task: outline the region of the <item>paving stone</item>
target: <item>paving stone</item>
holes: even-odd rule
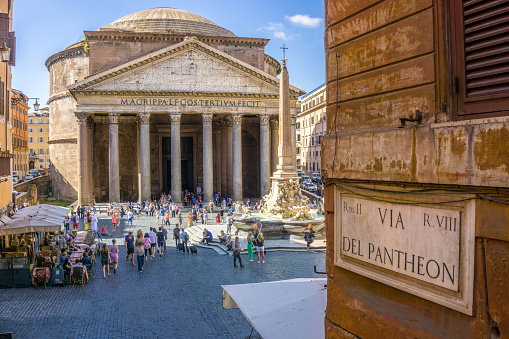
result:
[[[155,218],[142,217],[133,221],[134,227],[127,226],[125,219],[113,236],[120,246],[119,269],[107,279],[103,279],[99,259],[94,268],[96,275],[83,287],[79,286],[0,289],[0,332],[14,332],[14,338],[103,338],[107,337],[120,338],[245,338],[251,331],[251,326],[239,310],[222,310],[221,285],[261,282],[306,277],[318,277],[313,271],[314,264],[323,272],[325,263],[325,255],[320,252],[276,252],[267,254],[265,264],[249,263],[244,255],[245,269],[234,268],[231,256],[218,255],[214,250],[199,249],[198,255],[181,254],[175,249],[170,230],[166,255],[145,264],[143,273],[139,273],[136,266],[126,264],[123,239],[128,230],[148,232],[150,226],[155,226]],[[100,213],[99,228],[106,222],[111,233],[111,219]],[[112,237],[102,240],[110,245]],[[173,226],[177,219],[172,219]]]

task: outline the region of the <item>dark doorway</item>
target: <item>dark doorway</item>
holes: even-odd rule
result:
[[[194,187],[193,144],[193,137],[181,137],[181,178],[182,190],[194,191]],[[163,192],[168,193],[171,189],[171,137],[162,137],[162,154]]]
[[[255,136],[243,129],[242,134],[242,164],[243,198],[260,198],[260,167],[259,144]]]
[[[181,162],[182,190],[188,190],[192,192],[196,191],[194,190],[193,160],[193,137],[181,137]]]

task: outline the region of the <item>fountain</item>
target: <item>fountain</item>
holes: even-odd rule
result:
[[[319,214],[319,210],[313,210],[309,208],[309,199],[303,195],[299,186],[299,178],[293,166],[292,157],[293,150],[291,139],[291,125],[289,89],[289,78],[286,66],[286,58],[283,58],[283,62],[280,80],[279,119],[279,127],[278,164],[271,180],[271,192],[262,198],[264,204],[261,212],[252,212],[247,208],[234,215],[234,226],[243,231],[251,231],[254,223],[261,224],[264,233],[288,233],[301,234],[309,224],[313,225],[315,231],[319,231],[325,227],[324,216]]]

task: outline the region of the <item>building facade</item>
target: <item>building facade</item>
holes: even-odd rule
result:
[[[327,239],[327,306],[325,324],[327,338],[503,338],[509,336],[509,199],[508,163],[509,147],[509,93],[507,43],[509,34],[499,23],[507,23],[508,8],[491,1],[432,1],[422,0],[400,1],[329,1],[325,2],[325,30],[327,82],[327,133],[322,142]]]
[[[298,114],[298,124],[299,128],[297,140],[300,145],[298,155],[297,164],[303,172],[310,173],[316,172],[321,174],[321,140],[326,131],[326,86],[324,84],[306,94],[300,98],[300,111]]]
[[[11,107],[12,113],[12,122],[13,130],[12,134],[13,154],[14,155],[12,168],[13,172],[17,172],[19,179],[26,175],[29,169],[28,164],[28,112],[29,108],[28,103],[28,98],[20,91],[12,89],[12,103]]]
[[[32,113],[28,113],[28,137],[29,159],[29,170],[36,169],[49,169],[51,164],[50,157],[49,139],[50,137],[50,119],[49,108],[41,108],[40,112]]]
[[[4,47],[9,49],[11,53],[7,59],[0,59],[0,160],[0,210],[3,212],[6,207],[12,202],[12,160],[13,156],[12,137],[12,119],[10,99],[11,97],[11,68],[14,64],[15,37],[12,31],[12,12],[13,0],[0,0],[0,46]]]
[[[95,31],[84,32],[86,39],[50,57],[46,63],[50,73],[51,96],[49,100],[51,118],[50,141],[52,189],[57,197],[76,198],[83,203],[94,201],[118,201],[148,199],[163,192],[171,192],[175,200],[179,201],[183,190],[204,192],[206,200],[212,199],[213,191],[231,195],[235,200],[262,196],[268,192],[275,159],[269,153],[277,147],[278,81],[276,74],[280,63],[263,52],[268,39],[237,37],[231,32],[198,15],[173,8],[157,8],[133,13]],[[301,91],[291,86],[291,111],[296,114],[296,102]],[[69,159],[78,159],[78,164],[69,163]]]

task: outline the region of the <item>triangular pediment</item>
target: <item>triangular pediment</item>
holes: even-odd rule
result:
[[[144,91],[187,92],[210,92],[260,94],[279,94],[279,79],[243,62],[217,50],[195,39],[191,39],[175,45],[156,51],[123,64],[98,73],[70,86],[69,91],[85,91],[89,92],[100,91]],[[301,91],[291,85],[290,91],[292,95],[299,95]]]

